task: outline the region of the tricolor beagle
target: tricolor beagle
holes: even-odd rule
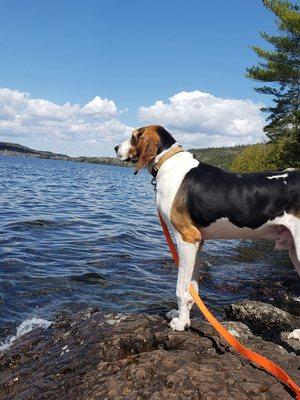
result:
[[[177,285],[178,310],[168,313],[171,320],[170,325],[173,330],[183,331],[190,323],[190,310],[193,303],[188,291],[190,281],[198,289],[197,281],[199,272],[195,266],[196,255],[204,240],[217,239],[254,239],[275,240],[277,250],[287,249],[293,263],[300,276],[300,171],[234,174],[196,160],[190,152],[183,151],[171,134],[161,126],[151,125],[133,131],[131,138],[114,148],[119,159],[136,163],[136,173],[146,166],[156,181],[156,204],[165,221],[173,230],[177,243],[180,262]],[[300,330],[295,330],[294,337],[300,338]]]

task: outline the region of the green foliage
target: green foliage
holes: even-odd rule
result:
[[[269,144],[270,150],[268,154],[267,161],[273,164],[274,168],[282,170],[288,168],[300,168],[300,148],[299,150],[300,144],[296,137],[286,135],[282,137],[275,142],[277,143]]]
[[[273,96],[273,105],[262,109],[270,114],[267,118],[268,122],[264,129],[271,143],[278,143],[278,147],[274,154],[278,167],[295,167],[299,165],[300,151],[300,40],[300,19],[299,6],[293,5],[290,1],[276,0],[263,0],[265,7],[277,17],[277,24],[279,35],[269,35],[265,32],[261,33],[262,38],[272,45],[272,50],[265,50],[254,45],[252,48],[261,60],[258,65],[247,69],[247,76],[252,79],[262,82],[267,82],[270,84],[256,88],[257,92]]]
[[[255,144],[246,147],[239,153],[233,161],[229,169],[233,172],[238,172],[242,173],[247,172],[257,172],[274,169],[277,167],[272,160],[272,157],[270,157],[271,152],[274,151],[272,144]]]
[[[72,159],[72,161],[80,162],[97,164],[108,165],[123,166],[127,167],[132,166],[132,163],[127,162],[119,160],[119,159],[111,157],[94,157],[80,156],[82,157],[77,157]]]
[[[234,146],[232,147],[211,148],[199,149],[193,149],[189,150],[194,154],[195,158],[202,162],[208,163],[222,168],[228,169],[234,159],[246,146]],[[72,161],[92,163],[109,165],[126,166],[132,167],[134,165],[131,163],[122,161],[116,158],[108,157],[85,157],[81,157],[73,158]]]
[[[234,159],[246,146],[234,146],[232,147],[209,148],[201,149],[191,149],[190,151],[194,154],[195,158],[202,162],[210,164],[226,169],[228,169]]]

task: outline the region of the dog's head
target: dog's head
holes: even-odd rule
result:
[[[157,125],[151,125],[134,130],[132,133],[131,138],[123,142],[114,148],[118,158],[124,161],[130,161],[136,164],[135,173],[136,173],[153,161],[158,154],[172,146],[176,142],[170,133],[161,126]]]

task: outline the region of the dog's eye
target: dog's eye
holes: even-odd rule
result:
[[[131,137],[131,143],[132,145],[136,145],[137,144],[139,139],[141,135],[142,134],[137,134]]]

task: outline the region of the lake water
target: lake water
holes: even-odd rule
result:
[[[0,339],[13,333],[18,325],[31,318],[50,320],[60,311],[74,312],[88,306],[96,306],[106,311],[163,313],[176,306],[175,290],[177,270],[171,261],[157,217],[150,175],[144,172],[134,177],[132,169],[118,167],[29,158],[0,156]],[[218,316],[222,315],[224,305],[245,298],[267,301],[299,314],[300,287],[299,278],[285,252],[274,252],[272,243],[248,241],[213,241],[205,243],[204,249],[198,260],[202,268],[200,289],[205,302]]]

